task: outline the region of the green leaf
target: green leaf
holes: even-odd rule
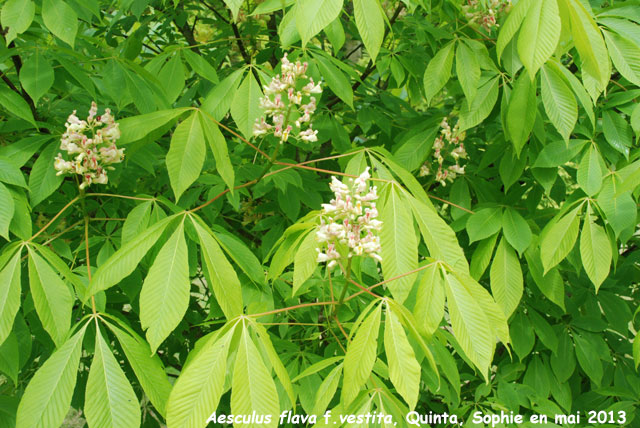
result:
[[[572,249],[578,236],[580,219],[578,215],[582,207],[582,204],[551,225],[547,231],[543,232],[540,248],[541,248],[541,258],[544,270],[542,274],[545,274],[564,259]]]
[[[425,270],[418,286],[414,311],[415,318],[423,324],[418,327],[423,327],[428,335],[433,334],[440,324],[444,315],[445,303],[445,294],[444,290],[443,279],[440,273],[440,266],[436,263],[432,263]]]
[[[629,191],[618,194],[616,194],[616,188],[621,186],[613,180],[619,180],[613,176],[609,176],[605,180],[603,187],[599,194],[597,199],[598,205],[603,212],[607,221],[611,226],[615,233],[616,237],[620,235],[624,230],[632,228],[636,225],[637,206]]]
[[[551,350],[554,354],[558,354],[558,338],[556,334],[550,324],[540,315],[536,311],[532,309],[528,309],[529,317],[535,329],[537,335],[545,346]]]
[[[207,142],[212,152],[216,162],[216,169],[233,194],[233,190],[235,182],[235,173],[231,161],[229,157],[227,144],[224,137],[220,131],[216,123],[209,118],[201,111],[199,112],[202,129]]]
[[[408,404],[410,409],[415,409],[418,399],[419,393],[421,369],[420,365],[416,359],[413,349],[410,344],[398,318],[391,309],[387,306],[385,323],[384,338],[384,344],[389,370],[389,378],[398,392]]]
[[[531,247],[525,252],[525,256],[528,263],[529,271],[540,291],[552,302],[559,306],[563,311],[565,310],[564,299],[565,295],[564,288],[564,282],[557,268],[550,269],[547,273],[543,275],[543,269],[539,252],[537,247]]]
[[[185,191],[200,176],[206,153],[205,138],[198,115],[195,112],[178,125],[172,137],[170,147],[166,157],[166,163],[171,184],[177,202]]]
[[[56,36],[73,48],[76,35],[78,28],[77,15],[72,7],[71,7],[62,0],[43,0],[42,9],[42,19],[47,28]]]
[[[418,265],[418,244],[413,223],[411,212],[405,208],[405,202],[394,185],[389,190],[389,194],[381,213],[380,218],[384,225],[380,233],[381,256],[382,260],[381,264],[384,277],[388,279],[404,274],[416,269]],[[395,299],[400,303],[404,302],[409,293],[417,275],[413,274],[390,281],[387,285]]]
[[[493,253],[498,236],[497,232],[491,237],[480,241],[473,253],[470,265],[470,275],[476,280],[480,280],[490,263]]]
[[[502,211],[498,208],[484,208],[477,211],[468,218],[466,228],[467,226],[467,232],[469,236],[470,243],[489,237],[500,231],[502,224]]]
[[[12,331],[15,317],[20,307],[21,287],[21,264],[20,262],[22,250],[16,252],[13,256],[0,270],[0,344],[2,344]]]
[[[516,153],[518,157],[532,130],[535,120],[537,108],[536,95],[536,86],[525,73],[521,73],[515,83],[509,99],[506,120],[507,118],[507,128],[510,138],[514,145]]]
[[[95,352],[89,372],[86,386],[84,412],[89,426],[94,427],[132,428],[140,426],[141,412],[137,397],[116,359],[113,355],[109,346],[105,341],[101,333],[97,331],[96,335]]]
[[[158,347],[176,327],[182,319],[188,307],[191,287],[187,249],[184,233],[184,225],[182,221],[160,250],[144,281],[140,295],[140,319],[142,328],[146,331],[146,336],[154,354]]]
[[[48,428],[60,426],[69,410],[75,385],[82,348],[82,343],[86,329],[86,324],[82,329],[69,339],[47,359],[35,374],[27,386],[18,407],[16,428]]]
[[[185,81],[184,68],[179,51],[177,51],[168,62],[163,66],[158,75],[158,79],[163,83],[163,87],[167,100],[170,104],[174,103],[185,87]]]
[[[18,374],[20,369],[19,365],[20,359],[20,353],[18,341],[15,333],[12,332],[0,346],[0,373],[4,374],[12,381],[14,385],[18,385]]]
[[[250,321],[257,333],[263,348],[266,352],[268,358],[277,376],[284,388],[292,404],[296,402],[295,396],[289,375],[273,345],[267,330],[261,325],[251,320]]]
[[[29,176],[29,194],[32,207],[36,207],[39,203],[43,201],[59,188],[64,179],[64,175],[57,175],[57,172],[53,166],[56,156],[60,149],[58,142],[54,142],[46,147],[40,154],[34,163]]]
[[[552,354],[550,360],[551,366],[557,380],[561,383],[565,383],[572,375],[576,366],[576,362],[574,346],[567,330],[563,331],[558,340],[558,351],[556,354]]]
[[[535,0],[522,0],[517,2],[509,13],[504,23],[500,29],[496,45],[496,51],[498,62],[500,61],[504,50],[521,26],[523,21],[527,15],[528,12]]]
[[[637,53],[640,48],[638,45],[629,39],[612,32],[603,31],[612,62],[622,76],[637,86],[640,86],[640,60]]]
[[[208,275],[209,281],[216,298],[226,317],[230,319],[242,314],[243,309],[243,305],[241,285],[235,271],[225,256],[220,247],[209,230],[199,222],[192,218],[193,223],[199,238],[201,247],[201,256]]]
[[[602,127],[605,138],[609,145],[628,158],[631,145],[632,145],[632,132],[628,122],[624,119],[616,112],[612,110],[604,110],[602,118]]]
[[[178,215],[174,215],[166,218],[154,224],[141,233],[132,241],[124,245],[117,251],[103,264],[98,268],[94,275],[90,284],[88,297],[113,286],[132,273],[138,264],[159,238],[167,227]]]
[[[474,98],[477,92],[481,72],[475,52],[464,42],[459,42],[456,51],[456,72],[466,98],[467,104],[472,104]]]
[[[348,79],[342,71],[340,70],[327,59],[320,55],[314,55],[317,65],[322,75],[330,89],[343,101],[353,109],[353,90]]]
[[[231,329],[228,333],[214,341],[208,342],[205,346],[183,371],[178,378],[171,392],[167,406],[167,423],[168,427],[193,428],[204,428],[207,424],[208,418],[216,409],[224,390],[225,380],[227,369],[227,356],[229,352],[231,339],[236,329]]]
[[[503,311],[508,319],[517,307],[522,297],[523,291],[523,278],[519,260],[514,250],[503,237],[498,246],[490,271],[490,280],[492,293],[496,301]]]
[[[15,207],[13,198],[11,194],[5,185],[0,182],[0,236],[4,237],[8,242],[9,238],[9,227],[15,211]]]
[[[38,101],[52,86],[54,81],[54,71],[49,61],[45,58],[40,49],[37,49],[34,54],[25,60],[20,71],[20,81],[23,88],[29,95],[36,105]]]
[[[499,306],[495,303],[487,291],[470,277],[447,274],[445,284],[449,314],[454,335],[466,355],[480,371],[486,380],[495,347],[495,341],[498,336],[498,329],[502,330],[507,328],[503,313]],[[500,324],[493,324],[493,319],[501,320]],[[487,302],[490,305],[484,306]]]
[[[497,76],[487,79],[482,84],[482,78],[477,92],[471,103],[465,98],[460,112],[459,131],[461,132],[476,126],[483,122],[490,114],[494,107],[498,97],[499,78]]]
[[[589,204],[580,239],[580,251],[582,262],[588,277],[595,286],[597,292],[601,284],[608,276],[612,259],[612,251],[610,242],[604,228],[596,223],[592,217],[591,207]]]
[[[140,140],[152,132],[162,127],[184,113],[188,109],[184,108],[178,108],[180,109],[163,110],[141,115],[122,118],[118,121],[122,136],[118,142],[119,146]]]
[[[238,87],[239,82],[243,74],[244,70],[242,68],[235,71],[221,81],[204,99],[201,106],[202,110],[212,115],[218,121],[222,119],[227,113],[234,98],[234,94]]]
[[[339,16],[342,10],[343,0],[300,0],[297,2],[296,15],[296,25],[302,41],[303,48],[312,38],[326,27]]]
[[[233,19],[235,23],[238,19],[238,16],[239,10],[242,5],[244,1],[245,0],[224,0],[224,2],[231,11],[233,15]]]
[[[504,210],[502,217],[502,226],[504,235],[507,241],[518,253],[522,254],[527,249],[531,242],[532,237],[531,230],[528,224],[522,216],[517,211],[512,208],[508,208]]]
[[[453,63],[455,42],[451,42],[439,50],[433,58],[429,62],[424,74],[424,83],[425,95],[429,104],[430,104],[433,98],[445,85],[449,80],[451,76],[451,71]]]
[[[603,375],[603,368],[597,350],[589,340],[582,335],[575,333],[573,337],[575,344],[575,352],[580,366],[591,380],[597,385],[599,386]]]
[[[535,335],[530,321],[521,311],[517,311],[509,327],[511,335],[513,339],[513,348],[521,362],[532,350],[535,342]]]
[[[279,405],[278,396],[275,384],[268,369],[267,369],[259,352],[252,340],[248,330],[244,327],[239,343],[233,373],[231,393],[231,410],[233,414],[249,415],[254,412],[258,415],[271,415],[271,422],[259,425],[265,427],[278,427]],[[237,423],[233,425],[242,428],[258,426],[254,424]]]
[[[582,150],[588,142],[587,140],[575,140],[573,139],[568,142],[560,140],[547,144],[540,152],[533,165],[533,167],[540,168],[553,168],[564,164],[574,159]]]
[[[560,0],[563,4],[568,14],[571,23],[570,27],[575,47],[580,55],[583,71],[598,83],[598,93],[605,88],[610,76],[610,65],[607,50],[599,28],[580,0]],[[596,99],[593,92],[591,97]]]
[[[533,80],[538,70],[549,58],[555,50],[560,37],[561,23],[557,0],[540,0],[531,2],[526,14],[520,30],[517,46],[519,57],[529,74],[530,79]]]
[[[30,26],[35,15],[35,5],[33,1],[29,0],[8,0],[1,9],[0,22],[7,32],[5,36],[6,44],[11,43],[17,36],[27,30]]]
[[[153,405],[163,416],[166,415],[166,406],[172,387],[168,380],[160,359],[157,355],[153,355],[150,346],[139,336],[131,330],[126,332],[108,323],[109,327],[115,335],[122,348],[127,359],[145,393]]]
[[[311,414],[320,415],[324,414],[333,398],[338,387],[340,381],[343,368],[343,364],[342,363],[337,366],[327,375],[318,388],[315,397],[315,403]]]
[[[30,123],[37,128],[37,126],[32,113],[26,101],[19,95],[15,92],[11,90],[5,85],[0,85],[0,105],[9,113]]]
[[[553,67],[546,65],[542,67],[541,80],[541,96],[547,115],[555,127],[563,138],[568,141],[577,120],[578,116],[577,104],[574,96],[569,87],[565,82],[562,75]]]
[[[348,345],[344,363],[344,372],[342,394],[341,402],[347,407],[352,403],[366,382],[370,375],[377,357],[377,342],[379,331],[381,312],[381,307],[379,304],[367,317],[359,327],[353,339]]]
[[[7,159],[0,157],[0,182],[25,188],[27,188],[23,175],[19,168],[14,165]]]
[[[144,231],[148,226],[150,218],[151,210],[153,203],[152,201],[144,201],[132,209],[127,216],[123,224],[121,236],[121,241],[122,245],[133,241],[135,237]]]
[[[33,250],[29,246],[29,276],[30,288],[35,308],[43,326],[57,345],[62,344],[69,330],[74,299],[69,288],[63,281],[53,270],[50,265]]]
[[[263,113],[259,105],[259,100],[263,95],[259,84],[252,73],[248,72],[244,80],[235,93],[231,106],[231,115],[241,133],[247,138],[251,138],[253,134],[253,127],[255,122]]]
[[[384,38],[384,19],[382,9],[378,0],[353,0],[353,7],[356,26],[364,44],[373,62],[375,61],[381,46]]]
[[[633,342],[633,356],[635,368],[637,370],[640,365],[640,339],[639,337],[640,335],[636,334],[636,335]]]
[[[206,79],[215,84],[219,83],[219,79],[216,71],[214,67],[202,56],[188,49],[182,50],[182,54],[194,72]]]
[[[603,174],[601,166],[602,159],[595,145],[591,144],[584,154],[577,171],[577,182],[587,195],[592,196],[598,193],[602,186],[602,176]]]
[[[300,287],[311,275],[315,270],[318,264],[316,248],[319,246],[316,238],[316,234],[313,229],[303,240],[294,257],[294,270],[292,296],[295,296]]]

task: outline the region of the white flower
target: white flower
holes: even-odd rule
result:
[[[368,187],[368,182],[370,178],[369,167],[360,176],[355,179],[349,179],[349,184],[344,183],[333,176],[330,185],[335,197],[327,204],[322,204],[322,211],[321,222],[316,232],[316,237],[320,245],[317,249],[318,253],[318,262],[329,262],[326,267],[331,268],[343,257],[351,257],[355,255],[362,255],[371,257],[380,262],[380,240],[377,232],[381,230],[382,222],[376,219],[378,212],[374,201],[378,198],[376,186]]]
[[[97,116],[97,104],[93,101],[86,121],[80,120],[76,115],[75,109],[65,122],[66,130],[62,135],[60,147],[73,159],[69,160],[63,159],[60,152],[54,161],[54,167],[59,175],[70,173],[76,174],[82,177],[79,189],[84,189],[93,183],[106,184],[108,180],[106,169],[114,169],[108,165],[121,162],[124,157],[124,149],[117,149],[116,140],[120,138],[120,130],[109,109],[105,109],[104,115]],[[86,135],[87,130],[90,135]]]

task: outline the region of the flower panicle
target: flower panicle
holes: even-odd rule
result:
[[[272,78],[271,82],[263,87],[264,97],[260,99],[260,107],[264,110],[265,116],[258,118],[254,125],[253,136],[261,136],[272,134],[279,139],[281,143],[285,143],[292,134],[301,141],[312,142],[317,141],[317,131],[313,130],[311,120],[317,108],[317,101],[314,95],[322,93],[321,82],[316,83],[312,78],[306,75],[308,64],[297,61],[293,63],[289,61],[286,52],[281,61],[281,73]],[[300,82],[306,79],[307,83],[301,86]],[[291,126],[289,122],[294,123],[296,130]],[[308,129],[303,128],[308,122]]]
[[[360,176],[345,183],[333,176],[329,185],[334,194],[334,198],[327,204],[322,204],[322,213],[320,223],[316,232],[318,262],[326,262],[329,269],[333,267],[344,257],[350,258],[355,255],[372,257],[375,261],[381,261],[380,250],[380,238],[378,234],[382,227],[382,221],[378,220],[378,212],[375,202],[378,198],[377,187],[367,185],[370,177],[368,166]]]
[[[459,122],[452,128],[448,122],[448,118],[445,116],[440,124],[440,132],[434,141],[433,146],[433,159],[431,163],[426,162],[421,166],[419,174],[421,177],[429,175],[435,170],[435,180],[445,187],[448,182],[452,182],[460,175],[464,175],[465,171],[465,166],[460,166],[460,161],[467,158],[467,153],[464,144],[466,137],[466,131],[459,132]]]
[[[78,118],[76,110],[68,117],[65,126],[66,130],[62,135],[60,145],[61,150],[65,150],[70,160],[66,160],[59,152],[53,163],[58,175],[69,174],[76,174],[81,176],[80,189],[84,189],[94,183],[101,184],[108,184],[108,170],[114,169],[111,165],[122,162],[124,155],[124,148],[118,148],[116,142],[121,136],[119,125],[107,107],[102,115],[97,115],[97,104],[92,102],[86,121]]]

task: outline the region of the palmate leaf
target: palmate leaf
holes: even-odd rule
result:
[[[444,315],[445,303],[445,295],[443,279],[440,273],[440,266],[436,263],[431,263],[425,270],[419,283],[416,298],[416,303],[414,309],[414,317],[423,325],[419,326],[424,328],[426,333],[430,335],[437,329]]]
[[[202,128],[207,142],[213,154],[216,161],[216,168],[220,175],[231,191],[233,193],[235,174],[231,161],[229,157],[227,144],[224,137],[220,131],[216,123],[209,118],[206,114],[201,111],[199,113]]]
[[[547,115],[555,127],[567,143],[578,117],[577,103],[571,90],[565,82],[562,74],[552,65],[550,66],[546,65],[541,68],[541,96]]]
[[[33,249],[29,247],[29,278],[30,288],[36,311],[45,329],[57,345],[62,344],[69,329],[74,298],[69,288],[45,260],[36,253]]]
[[[315,232],[313,230],[306,235],[296,253],[294,259],[294,268],[293,283],[292,296],[294,296],[301,286],[313,273],[318,265],[316,248],[318,247],[318,243]]]
[[[464,41],[458,43],[455,56],[456,62],[456,72],[466,98],[467,103],[471,104],[477,92],[481,71],[476,55]]]
[[[15,212],[15,206],[13,198],[10,192],[4,184],[0,182],[0,236],[9,241],[9,227]]]
[[[617,70],[628,80],[638,86],[640,86],[640,62],[637,53],[640,48],[636,43],[629,39],[612,32],[603,31],[611,59]]]
[[[252,339],[248,329],[244,326],[239,343],[233,373],[231,399],[231,410],[234,415],[250,415],[254,412],[258,415],[271,415],[271,423],[253,424],[237,423],[233,425],[240,428],[277,427],[280,409],[276,387],[269,371],[263,361],[262,357]]]
[[[583,265],[588,276],[595,286],[597,292],[601,284],[608,276],[612,259],[612,251],[609,239],[603,227],[595,223],[591,211],[590,204],[587,209],[587,213],[583,225],[582,232],[580,238],[580,252]]]
[[[506,117],[507,121],[506,127],[510,138],[514,145],[515,150],[518,158],[523,147],[527,141],[532,130],[535,120],[537,108],[536,95],[536,86],[525,73],[521,73],[515,83],[510,96]]]
[[[343,364],[342,363],[332,369],[319,386],[315,398],[315,403],[313,409],[312,414],[319,415],[324,414],[335,394],[339,385],[343,368]]]
[[[166,405],[172,386],[169,382],[161,361],[157,355],[152,355],[150,347],[142,338],[129,328],[124,331],[107,322],[107,325],[115,335],[123,350],[127,359],[145,393],[151,402],[162,415],[166,415]],[[122,322],[118,324],[122,327]]]
[[[140,319],[142,328],[146,330],[147,339],[153,353],[158,347],[175,328],[183,318],[188,306],[191,286],[190,281],[187,248],[184,232],[184,222],[181,223],[160,250],[144,281],[140,295]]]
[[[301,37],[303,47],[317,34],[337,18],[342,10],[343,0],[302,0],[297,3],[296,14],[296,26]]]
[[[547,60],[553,53],[559,40],[561,28],[561,21],[558,8],[557,0],[540,0],[531,2],[523,21],[520,31],[517,45],[519,57],[527,70],[532,81],[538,70]]]
[[[454,47],[455,43],[451,42],[439,50],[436,54],[430,61],[425,71],[424,78],[424,85],[426,100],[430,103],[433,98],[445,85],[449,80],[451,76],[451,71],[453,63],[454,53]]]
[[[42,6],[42,19],[47,28],[56,36],[73,48],[78,26],[77,15],[73,8],[62,0],[44,0]]]
[[[16,428],[46,428],[57,427],[61,425],[69,409],[76,381],[81,353],[81,348],[87,324],[85,324],[76,334],[71,337],[47,359],[36,373],[27,386],[20,402],[17,414]]]
[[[353,339],[348,346],[344,362],[344,372],[341,402],[347,408],[354,400],[366,382],[372,370],[377,357],[377,342],[379,331],[381,312],[381,307],[379,304],[367,317],[358,328]]]
[[[122,145],[140,140],[152,132],[166,125],[181,115],[189,109],[185,108],[176,108],[178,109],[162,110],[151,113],[123,118],[118,121],[122,136],[117,144]]]
[[[490,272],[490,280],[492,293],[496,301],[508,319],[517,307],[523,294],[523,275],[518,257],[513,248],[502,238],[496,251]]]
[[[230,109],[231,115],[241,133],[247,138],[251,138],[255,121],[258,118],[262,115],[262,110],[259,105],[259,99],[263,96],[259,83],[251,72],[248,72],[235,93]]]
[[[20,307],[21,281],[21,264],[20,262],[22,250],[14,251],[14,254],[4,266],[0,267],[0,346],[11,333],[15,317]]]
[[[503,210],[502,221],[502,225],[504,236],[509,244],[517,251],[521,254],[528,248],[532,240],[531,230],[525,219],[515,209],[510,208]]]
[[[522,0],[517,2],[508,15],[504,23],[501,27],[496,44],[496,49],[498,61],[500,63],[503,51],[517,32],[526,16],[529,9],[536,0]]]
[[[356,26],[364,44],[373,62],[375,62],[384,37],[384,21],[383,12],[379,0],[353,0],[353,7]]]
[[[467,97],[464,102],[460,114],[459,129],[462,131],[477,126],[489,116],[495,105],[498,97],[499,87],[499,78],[492,73],[487,73],[480,78],[477,92],[471,102]]]
[[[222,310],[227,318],[231,319],[241,314],[243,309],[243,305],[241,285],[235,271],[225,256],[213,235],[199,218],[192,216],[192,221],[197,233],[201,247],[201,256],[205,270],[210,281],[210,285]]]
[[[104,339],[99,331],[96,334],[95,352],[89,372],[86,386],[84,411],[89,426],[93,428],[134,428],[140,426],[141,412],[138,400],[128,380]]]
[[[389,377],[398,392],[408,404],[411,410],[415,408],[418,400],[421,369],[406,335],[398,318],[391,309],[387,306],[385,323],[384,338],[384,344],[389,370]]]
[[[183,193],[199,176],[203,165],[206,152],[205,138],[197,112],[195,112],[177,126],[172,137],[170,148],[166,157],[166,164],[172,188],[177,202]]]
[[[35,14],[35,4],[30,0],[8,0],[2,8],[0,19],[2,26],[8,30],[6,37],[6,43],[9,44],[17,35],[22,33],[28,29],[32,22]]]
[[[406,208],[405,200],[395,186],[391,186],[385,204],[382,209],[380,217],[384,225],[380,233],[382,268],[385,278],[389,279],[406,273],[416,269],[418,261],[418,247],[412,215]],[[387,284],[394,298],[401,303],[407,298],[417,275],[413,274],[393,280]]]
[[[601,165],[602,159],[595,145],[591,144],[584,154],[577,171],[577,182],[587,195],[592,196],[598,193],[602,186],[602,176],[603,174]]]
[[[467,356],[487,380],[489,366],[493,357],[496,338],[506,344],[510,343],[507,321],[502,310],[487,291],[471,277],[454,272],[446,275],[445,287],[451,323],[455,337]]]
[[[541,258],[544,269],[543,274],[545,274],[564,259],[572,249],[578,236],[580,219],[578,215],[583,205],[580,205],[574,209],[563,217],[551,224],[543,233],[540,246]]]
[[[183,371],[177,380],[171,392],[167,406],[167,422],[168,428],[204,428],[210,415],[214,412],[223,393],[227,366],[227,356],[230,349],[230,343],[235,331],[234,327],[216,340],[208,342],[197,355]]]
[[[131,274],[142,259],[160,237],[164,231],[181,213],[172,216],[164,218],[151,226],[135,237],[132,241],[125,244],[102,264],[95,273],[90,284],[88,297],[100,291],[106,290],[119,282],[126,277]]]

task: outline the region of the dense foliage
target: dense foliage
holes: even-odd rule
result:
[[[341,422],[339,414],[386,414],[402,427],[409,412],[453,415],[471,427],[474,412],[554,415],[582,414],[581,426],[638,426],[640,339],[636,338],[640,274],[637,211],[640,188],[640,3],[636,1],[574,0],[241,0],[169,1],[4,0],[0,10],[0,427],[181,427],[223,426],[227,415],[272,415],[270,424],[235,420],[235,426],[277,426],[281,412],[318,416],[317,426],[393,426],[380,418],[362,424]],[[283,427],[305,424],[285,419]]]

